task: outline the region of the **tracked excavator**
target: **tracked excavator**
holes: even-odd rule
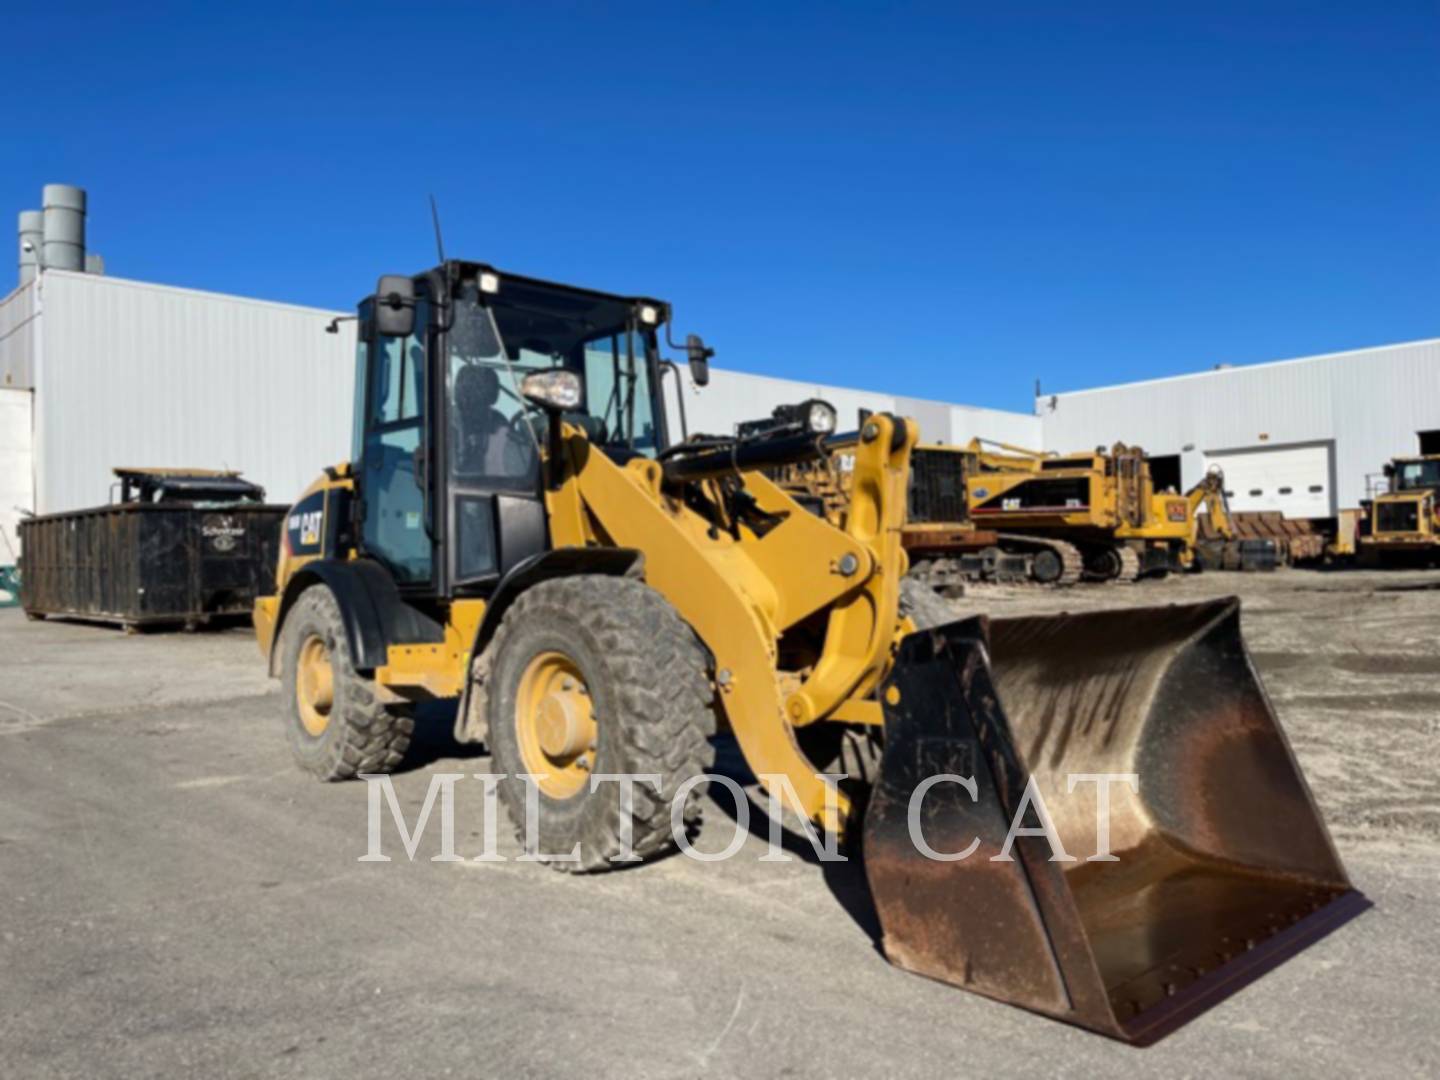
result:
[[[456,699],[455,736],[487,745],[502,804],[518,827],[535,799],[537,858],[570,873],[609,870],[628,848],[642,859],[672,851],[712,761],[716,731],[731,732],[752,772],[797,819],[858,841],[888,956],[897,966],[1129,1042],[1149,1043],[1366,906],[1349,881],[1246,650],[1236,600],[1096,614],[997,619],[961,616],[907,581],[902,535],[915,424],[883,413],[842,434],[824,403],[805,403],[786,423],[754,436],[671,437],[663,391],[671,310],[667,303],[505,273],[488,264],[452,260],[417,276],[386,276],[360,306],[355,453],[314,481],[287,515],[275,593],[258,599],[253,616],[261,654],[280,683],[288,743],[299,767],[325,781],[390,770],[405,758],[419,702]],[[817,459],[839,444],[852,448],[855,466],[844,528],[807,511],[763,470]],[[879,767],[871,777],[836,778],[824,756],[827,730],[875,748]],[[710,350],[694,335],[684,344],[695,384],[706,382]],[[598,775],[639,774],[631,803]]]
[[[964,478],[978,468],[978,454],[962,448],[918,445],[912,452],[902,544],[907,553],[910,579],[928,586],[947,599],[963,596],[965,583],[986,582],[1068,585],[1082,581],[1083,565],[1078,547],[1043,537],[1005,535],[977,526],[970,515]],[[853,457],[844,446],[837,446],[822,460],[770,470],[769,475],[799,503],[843,529],[848,511]]]
[[[1196,510],[1214,504],[1218,494],[1208,478],[1185,495],[1155,491],[1144,451],[1118,443],[1110,451],[1064,455],[1038,452],[977,439],[966,446],[918,446],[913,455],[904,543],[913,563],[911,573],[944,594],[962,591],[964,583],[991,581],[1065,586],[1081,582],[1128,582],[1195,566]],[[1230,520],[1219,507],[1215,520]]]
[[[977,457],[979,468],[966,479],[971,515],[977,523],[994,529],[1061,540],[1079,549],[1087,580],[1130,582],[1144,576],[1160,576],[1187,568],[1192,557],[1193,509],[1187,496],[1156,492],[1144,450],[1117,442],[1112,448],[1069,454],[1037,451],[975,439],[967,449]]]

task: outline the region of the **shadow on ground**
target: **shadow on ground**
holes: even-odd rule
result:
[[[809,838],[782,824],[778,838],[781,849],[788,855],[821,868],[823,880],[840,907],[869,938],[879,953],[882,933],[867,879],[859,831],[838,850],[844,861],[821,858]],[[733,780],[745,790],[749,813],[741,815],[732,793],[725,785],[712,783],[709,790],[710,800],[739,827],[742,815],[751,836],[767,844],[771,825],[764,794],[732,736],[719,736],[714,740],[716,755],[713,773]]]
[[[485,756],[486,750],[483,744],[458,742],[454,736],[454,725],[458,702],[452,699],[423,702],[416,706],[416,722],[410,745],[402,761],[393,771],[398,774],[424,769],[438,761],[448,759],[472,759]]]

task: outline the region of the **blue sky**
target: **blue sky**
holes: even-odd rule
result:
[[[8,108],[0,144],[0,206],[10,222],[52,180],[91,190],[91,241],[115,275],[346,309],[384,272],[415,272],[435,262],[426,195],[439,198],[448,252],[519,272],[672,300],[680,332],[703,331],[723,367],[1025,410],[1037,377],[1051,391],[1440,335],[1440,3],[971,4],[675,3],[79,6],[38,2],[6,14]]]

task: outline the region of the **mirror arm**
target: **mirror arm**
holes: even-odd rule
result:
[[[688,441],[688,426],[683,388],[683,383],[678,366],[672,360],[666,359],[660,362],[660,366],[662,377],[667,371],[673,375],[677,392],[678,411],[681,431],[681,442]]]
[[[562,412],[558,410],[547,410],[547,479],[549,490],[560,491],[563,481],[563,451]]]

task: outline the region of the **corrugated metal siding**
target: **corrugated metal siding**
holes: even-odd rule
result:
[[[71,510],[107,501],[114,466],[190,466],[239,469],[281,503],[293,499],[325,466],[349,458],[354,360],[354,322],[342,322],[340,335],[323,332],[334,313],[102,277],[47,270],[41,280],[44,332],[37,375],[36,442],[37,501],[40,512]]]
[[[37,295],[35,284],[31,283],[16,289],[0,301],[0,386],[15,389],[27,390],[33,388],[33,361],[38,329],[37,311],[35,305]]]
[[[1192,484],[1202,476],[1204,452],[1334,441],[1338,507],[1354,507],[1365,495],[1365,474],[1377,472],[1389,457],[1417,452],[1416,431],[1440,428],[1440,339],[1276,363],[1226,369],[1178,378],[1037,398],[1046,448],[1064,452],[1121,441],[1138,444],[1154,455],[1181,454],[1184,484]]]
[[[0,565],[15,563],[19,550],[17,524],[23,511],[33,509],[32,393],[27,390],[0,387],[0,535]]]
[[[324,327],[337,313],[105,277],[47,270],[41,278],[44,331],[36,377],[35,447],[36,501],[40,513],[72,510],[107,502],[114,466],[190,466],[240,469],[279,502],[291,501],[326,465],[349,459],[355,324],[343,321],[340,335],[324,334]],[[1038,446],[1040,421],[1032,417],[714,368],[709,386],[697,391],[683,374],[690,431],[725,434],[739,422],[768,416],[775,406],[820,397],[837,407],[841,429],[854,428],[859,410],[899,412],[920,421],[924,441],[959,443],[976,436]],[[664,389],[672,434],[679,435],[674,383],[667,377]]]
[[[708,385],[700,390],[694,387],[682,365],[686,398],[685,407],[691,433],[730,434],[737,423],[767,417],[777,405],[794,404],[812,398],[820,398],[835,406],[841,430],[853,430],[860,409],[895,411],[895,398],[891,396],[714,368]],[[665,390],[671,436],[678,439],[680,430],[677,417],[673,384],[667,376]]]
[[[965,406],[950,406],[950,444],[962,445],[977,437],[988,440],[1028,448],[1040,449],[1043,445],[1042,423],[1038,416]]]
[[[856,429],[860,410],[890,412],[915,419],[921,428],[921,442],[959,444],[977,437],[1038,447],[1041,442],[1041,422],[1036,416],[964,406],[717,369],[712,369],[710,385],[698,391],[684,374],[689,431],[728,435],[737,423],[768,416],[774,407],[818,397],[836,406],[840,431]],[[671,433],[678,438],[679,430],[672,383],[666,378],[666,396]]]

